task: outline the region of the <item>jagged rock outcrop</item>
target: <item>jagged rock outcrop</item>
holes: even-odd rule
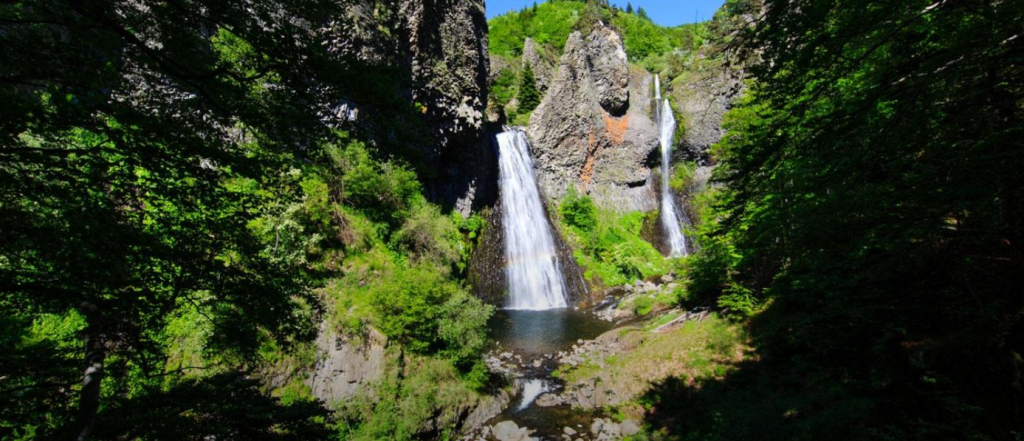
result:
[[[403,36],[409,49],[408,55],[413,81],[413,100],[423,106],[424,115],[433,131],[439,148],[437,162],[439,174],[428,182],[428,189],[435,200],[445,203],[464,215],[490,201],[497,192],[490,185],[495,174],[496,163],[483,128],[489,65],[487,47],[487,26],[483,0],[402,0],[399,14],[402,18]]]
[[[543,92],[547,90],[550,86],[556,73],[556,69],[555,60],[549,55],[547,50],[537,43],[531,38],[527,38],[524,44],[521,62],[523,70],[528,63],[533,71],[535,80],[539,90]]]
[[[578,32],[572,34],[567,41],[557,76],[531,119],[527,133],[531,141],[538,183],[546,197],[561,198],[571,185],[591,195],[599,206],[622,211],[633,210],[651,211],[657,208],[657,196],[649,182],[651,155],[658,147],[658,129],[649,116],[649,106],[639,105],[632,97],[631,88],[645,88],[631,83],[652,81],[650,75],[632,76],[620,37],[608,28],[599,24],[586,39]]]
[[[743,91],[743,71],[731,69],[723,66],[696,73],[683,85],[675,88],[672,94],[675,99],[676,111],[679,115],[679,123],[684,129],[683,134],[677,142],[676,152],[687,160],[695,161],[701,165],[708,165],[709,159],[708,153],[710,146],[720,141],[725,133],[722,126],[724,115]]]
[[[587,61],[593,84],[600,104],[603,109],[614,116],[620,116],[628,109],[629,91],[629,69],[628,60],[621,40],[617,33],[607,27],[599,25],[595,27],[590,36],[586,39]]]
[[[321,324],[316,344],[318,352],[318,359],[313,371],[307,380],[313,395],[326,403],[331,404],[348,399],[358,394],[372,391],[369,385],[381,378],[385,371],[387,355],[386,351],[387,339],[383,334],[371,328],[364,339],[354,339],[336,332],[329,323],[325,322]]]
[[[486,101],[488,64],[487,43],[487,29],[483,0],[403,0],[399,11],[413,80],[413,99],[424,106],[424,112],[431,124],[441,148],[458,148],[477,144],[482,138],[483,111]]]

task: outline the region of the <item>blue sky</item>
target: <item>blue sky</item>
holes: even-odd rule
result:
[[[674,26],[695,21],[701,21],[710,19],[718,8],[723,4],[725,0],[629,0],[635,9],[642,6],[655,23],[665,26]],[[488,19],[511,10],[517,10],[534,3],[534,0],[485,0]],[[612,4],[625,8],[627,0],[611,0]],[[538,0],[539,4],[545,0]]]

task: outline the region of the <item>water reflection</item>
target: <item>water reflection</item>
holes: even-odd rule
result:
[[[588,311],[581,311],[573,309],[557,309],[541,311],[515,310],[500,310],[496,312],[489,325],[492,339],[498,343],[501,351],[511,351],[525,357],[556,353],[570,348],[578,339],[592,339],[613,328],[613,324],[598,318]]]

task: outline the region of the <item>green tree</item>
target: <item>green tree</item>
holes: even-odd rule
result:
[[[91,438],[100,410],[141,393],[141,388],[161,385],[165,358],[162,338],[169,319],[182,309],[194,308],[213,331],[201,349],[243,367],[258,358],[257,349],[267,340],[287,344],[310,336],[310,327],[295,315],[311,293],[298,268],[270,258],[249,223],[265,213],[260,185],[272,183],[293,154],[319,149],[319,142],[332,136],[319,111],[341,97],[315,84],[345,76],[350,67],[326,51],[314,23],[344,12],[337,2],[271,1],[259,3],[188,1],[142,5],[132,1],[65,2],[44,0],[0,4],[0,101],[0,238],[0,304],[4,317],[3,352],[23,356],[24,365],[1,363],[3,382],[0,433],[24,437]],[[77,360],[68,364],[66,339],[52,336],[33,341],[36,327],[53,317],[76,318]],[[35,372],[23,367],[50,365]],[[185,409],[199,403],[179,402]]]
[[[788,1],[768,1],[756,26],[740,34],[746,50],[762,51],[746,101],[728,114],[726,136],[716,151],[722,161],[715,177],[727,186],[719,205],[724,211],[717,242],[699,260],[721,268],[721,275],[702,274],[702,290],[711,284],[727,294],[726,302],[740,307],[764,300],[768,308],[754,320],[757,344],[766,360],[795,360],[822,376],[807,384],[811,391],[837,386],[870,404],[870,419],[850,422],[851,437],[978,439],[1004,439],[1024,429],[1019,381],[1024,373],[1020,286],[1024,286],[1024,260],[1019,239],[1024,230],[1024,151],[1020,147],[1024,107],[1024,43],[1017,37],[1024,24],[1024,5],[1019,2],[950,2],[910,1],[859,5],[832,3],[796,4]]]
[[[643,7],[640,7],[637,11],[637,16],[642,19],[647,21],[651,21],[650,18],[647,13]]]
[[[523,114],[531,112],[541,103],[541,95],[536,85],[536,81],[532,67],[527,61],[521,74],[517,98],[519,102],[518,113]]]

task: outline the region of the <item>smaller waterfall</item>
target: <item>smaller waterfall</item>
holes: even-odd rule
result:
[[[557,256],[555,242],[542,204],[533,173],[533,164],[529,154],[527,138],[523,132],[515,130],[498,134],[500,183],[509,289],[508,309],[541,310],[567,307],[566,296],[567,291]]]
[[[687,256],[686,240],[681,228],[680,218],[669,187],[671,150],[674,142],[674,135],[676,128],[676,121],[668,99],[661,100],[660,79],[656,74],[655,78],[656,94],[656,101],[662,101],[658,117],[658,125],[660,132],[660,142],[662,161],[661,219],[667,234],[671,257]]]

